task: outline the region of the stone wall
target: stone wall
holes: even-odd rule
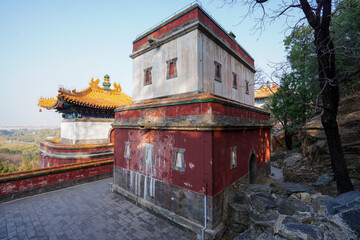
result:
[[[0,175],[0,202],[8,201],[14,199],[37,194],[58,189],[63,188],[82,183],[97,180],[103,178],[112,176],[113,164],[113,158],[92,161],[85,163],[79,163],[71,164],[55,167],[19,172],[4,174]]]
[[[360,106],[360,98],[359,93],[341,101],[339,107],[339,113],[337,119],[345,157],[351,177],[354,178],[360,179]],[[299,135],[302,142],[301,150],[303,155],[307,157],[310,162],[319,162],[323,164],[323,173],[331,172],[331,166],[330,157],[325,134],[321,122],[321,115],[318,115],[309,121],[303,128]]]

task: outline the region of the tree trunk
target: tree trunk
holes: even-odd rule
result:
[[[335,78],[336,71],[335,64],[335,57],[334,46],[330,38],[330,34],[328,29],[317,28],[315,31],[315,44],[318,58],[319,68],[319,80],[321,89],[323,89],[322,94],[322,99],[324,110],[321,120],[326,136],[330,154],[332,168],[337,185],[338,194],[341,194],[353,190],[353,186],[350,180],[343,152],[337,121],[336,119],[338,110],[339,100],[339,86]]]
[[[323,114],[321,119],[325,132],[330,153],[331,161],[332,168],[337,185],[337,189],[339,194],[341,194],[353,190],[353,186],[350,180],[346,162],[344,156],[340,137],[337,124],[336,117],[332,115],[329,111],[325,110]]]
[[[287,149],[290,150],[292,149],[292,138],[293,134],[292,134],[287,130],[285,128],[285,135],[284,133],[285,137],[285,141]]]

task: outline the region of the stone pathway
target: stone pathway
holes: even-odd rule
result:
[[[93,182],[30,197],[0,204],[0,239],[88,239],[119,239],[123,240],[130,239],[196,239],[195,234],[189,233],[166,221],[138,207],[117,194],[110,191],[109,185],[112,181],[112,178],[102,180]]]
[[[283,180],[284,177],[282,172],[281,169],[273,166],[271,166],[271,173],[270,178],[274,179],[275,180]]]

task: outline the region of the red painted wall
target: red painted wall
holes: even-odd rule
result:
[[[86,162],[92,160],[99,160],[104,159],[109,157],[109,155],[103,156],[96,156],[85,158],[76,158],[76,153],[88,153],[89,155],[94,154],[105,151],[110,151],[114,149],[113,144],[104,144],[82,145],[66,145],[44,141],[40,143],[40,148],[57,154],[66,153],[66,154],[70,153],[74,153],[74,157],[69,159],[65,159],[46,156],[42,153],[40,153],[40,162],[41,166],[48,167],[58,166],[68,164],[75,163],[79,163]]]
[[[111,144],[112,145],[107,144],[89,145],[89,147],[81,147],[87,145],[68,145],[58,144],[54,144],[47,142],[41,142],[40,145],[41,148],[47,149],[52,152],[61,152],[68,153],[75,152],[73,153],[82,152],[97,152],[102,151],[113,150],[114,146]]]
[[[167,117],[180,116],[203,115],[216,115],[238,117],[246,119],[269,120],[269,115],[254,111],[248,110],[243,108],[230,106],[214,102],[206,102],[204,103],[194,103],[160,107],[152,108],[141,109],[137,109],[126,111],[117,111],[115,114],[115,118],[128,118],[151,117]]]
[[[115,164],[119,167],[146,175],[183,188],[212,196],[220,192],[234,182],[248,173],[248,164],[251,151],[256,152],[257,166],[269,160],[270,154],[270,129],[257,127],[256,129],[250,128],[242,130],[222,131],[180,131],[124,129],[120,128],[115,128]],[[231,106],[214,102],[199,102],[187,104],[162,106],[163,107],[136,109],[116,112],[116,118],[129,118],[135,120],[141,117],[168,117],[202,115],[214,115],[229,116],[247,119],[269,120],[269,115],[254,110]],[[185,172],[180,172],[172,169],[173,159],[173,148],[185,148]],[[153,144],[154,166],[145,165],[145,143]],[[237,146],[237,168],[230,170],[230,150],[232,146]],[[124,148],[127,141],[131,142],[131,160],[124,158]],[[205,180],[207,185],[205,190]]]
[[[167,131],[123,129],[115,129],[115,140],[116,144],[115,151],[115,162],[116,166],[146,175],[180,187],[188,189],[201,193],[205,193],[204,172],[205,169],[207,182],[211,182],[211,151],[202,151],[207,149],[211,149],[211,144],[212,140],[210,132],[178,131]],[[173,147],[178,148],[182,148],[186,150],[184,154],[185,162],[185,172],[176,171],[172,169],[173,159]],[[153,155],[154,165],[149,165],[145,164],[144,149],[146,143],[153,144]],[[131,142],[131,159],[124,159],[124,149],[126,140]],[[212,187],[210,184],[206,192],[212,192]]]
[[[149,35],[155,38],[159,38],[160,37],[166,33],[184,24],[185,23],[190,21],[198,17],[198,8],[196,8],[184,15],[169,23],[150,34]],[[149,34],[146,33],[141,36],[135,40],[136,42],[133,43],[133,52],[135,51],[142,46],[147,44],[148,43],[147,36],[137,41],[136,40],[140,38],[145,35]]]
[[[116,143],[115,152],[115,162],[116,166],[129,170],[184,188],[204,194],[205,188],[204,176],[207,183],[206,194],[210,196],[214,196],[239,179],[248,173],[248,164],[252,152],[255,152],[258,166],[270,159],[270,129],[253,129],[238,131],[223,131],[207,132],[185,131],[176,131],[116,129],[115,138]],[[185,172],[176,171],[172,169],[173,159],[172,147],[185,149],[184,157],[185,159]],[[153,166],[145,164],[144,148],[146,143],[153,144],[153,154],[154,164]],[[230,170],[230,148],[237,145],[237,168]],[[131,159],[124,159],[124,148],[127,141],[131,141]],[[264,141],[267,142],[264,148]]]
[[[248,173],[249,166],[248,165],[252,153],[255,153],[258,167],[263,163],[268,162],[270,158],[270,129],[247,129],[249,130],[235,131],[217,131],[213,133],[213,174],[214,180],[213,184],[214,194],[218,193],[240,178]],[[237,147],[237,167],[230,170],[231,158],[231,147],[235,146]]]
[[[10,181],[0,183],[0,196],[2,195],[34,189],[39,188],[58,183],[66,182],[72,180],[76,180],[88,177],[99,175],[106,173],[112,172],[113,168],[113,164],[104,164],[106,165],[94,166],[86,168],[76,169],[68,169],[67,171],[58,173],[50,173],[45,175]]]
[[[60,166],[68,164],[77,163],[82,163],[87,162],[93,160],[99,160],[104,159],[110,157],[108,156],[104,156],[89,158],[80,158],[64,159],[56,158],[45,156],[41,153],[40,154],[40,164],[44,166],[45,167],[49,167]]]

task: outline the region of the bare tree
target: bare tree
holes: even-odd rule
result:
[[[260,9],[260,15],[257,27],[261,29],[265,26],[265,19],[272,21],[280,17],[290,18],[295,16],[289,13],[295,9],[303,13],[303,17],[301,17],[294,22],[286,21],[287,23],[291,23],[293,27],[305,20],[314,30],[314,43],[316,51],[318,66],[318,79],[321,90],[322,105],[320,106],[323,110],[321,121],[325,132],[330,153],[332,168],[337,185],[337,189],[339,194],[353,190],[353,186],[350,180],[344,156],[336,117],[337,117],[339,102],[339,84],[342,80],[337,77],[337,72],[335,60],[335,47],[330,33],[330,29],[332,17],[332,8],[334,4],[331,0],[318,0],[314,1],[308,0],[292,0],[288,1],[282,0],[277,6],[275,10],[267,11],[267,5],[271,0],[233,0],[229,3],[234,3],[241,2],[249,7],[248,16],[253,14]]]

